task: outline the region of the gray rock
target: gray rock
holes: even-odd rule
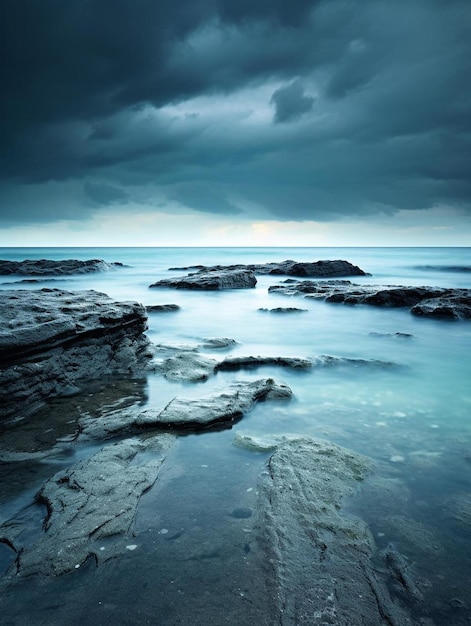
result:
[[[83,416],[80,423],[82,434],[95,438],[108,437],[127,432],[135,432],[144,429],[166,428],[197,431],[202,429],[230,427],[242,418],[244,414],[250,411],[257,402],[272,400],[286,400],[292,398],[292,390],[284,384],[276,384],[273,379],[261,379],[253,382],[238,382],[231,385],[223,393],[216,393],[200,398],[174,398],[161,410],[150,409],[142,410],[134,409],[111,412],[101,418],[93,415]]]
[[[376,553],[374,541],[365,523],[342,510],[345,498],[355,493],[359,483],[370,471],[370,461],[341,447],[324,442],[300,438],[282,443],[271,456],[259,485],[259,515],[257,540],[266,557],[267,576],[277,615],[276,623],[286,626],[320,625],[333,624],[340,626],[403,626],[413,623],[402,609],[390,597],[387,586],[374,567],[372,560]]]
[[[83,261],[71,259],[58,261],[52,260],[42,259],[40,260],[25,260],[20,262],[12,261],[0,260],[0,275],[27,275],[36,276],[51,275],[55,276],[60,275],[81,274],[112,270],[124,266],[120,262],[108,263],[102,260],[95,259]]]
[[[279,314],[304,312],[309,311],[306,309],[302,309],[295,307],[277,307],[272,309],[264,308],[259,308],[258,310],[262,312],[266,312]]]
[[[300,295],[323,300],[330,303],[363,304],[386,307],[405,307],[410,308],[412,313],[416,315],[458,319],[471,318],[471,290],[422,286],[421,287],[366,285],[353,284],[349,281],[307,281],[286,282],[280,285],[269,286],[269,292],[290,296]]]
[[[200,265],[188,267],[174,268],[170,268],[170,270],[197,270],[201,272],[215,271],[248,269],[258,274],[285,275],[304,277],[328,277],[363,275],[368,275],[358,267],[345,260],[321,260],[313,262],[299,262],[291,260],[286,260],[282,262],[271,262],[263,264],[252,264],[244,265],[240,264],[225,266],[221,265],[213,266],[206,266]]]
[[[155,313],[155,312],[159,313],[174,312],[180,310],[180,306],[176,304],[164,304],[162,305],[148,305],[147,304],[146,309],[148,313]]]
[[[461,294],[459,293],[441,297],[429,299],[418,303],[410,310],[414,315],[450,319],[471,319],[471,290],[462,290],[468,292]]]
[[[239,289],[244,288],[254,288],[257,282],[254,274],[251,270],[243,269],[236,269],[232,270],[222,269],[211,269],[209,270],[202,270],[195,273],[188,274],[187,276],[173,279],[164,279],[150,285],[151,288],[160,287],[172,287],[180,289],[207,290]]]
[[[209,338],[204,340],[200,347],[207,349],[225,349],[234,347],[238,343],[236,340],[229,338]]]
[[[134,302],[115,302],[106,295],[93,291],[70,292],[54,289],[16,290],[2,292],[1,330],[0,337],[0,417],[11,415],[19,411],[23,415],[48,397],[66,395],[76,392],[83,383],[105,375],[118,374],[134,374],[142,372],[149,359],[149,341],[144,333],[147,327],[147,316],[143,306]]]
[[[13,574],[24,576],[35,574],[55,576],[69,572],[80,567],[91,557],[98,563],[115,557],[125,552],[141,495],[153,485],[168,451],[175,441],[172,435],[161,435],[146,439],[129,439],[104,448],[89,459],[81,461],[69,469],[59,472],[47,481],[36,495],[36,500],[47,506],[47,516],[43,526],[44,532],[33,545],[19,546],[19,537],[13,537],[7,541],[18,554]],[[139,453],[153,451],[151,460],[139,462]],[[8,538],[8,529],[3,528],[0,532]]]
[[[259,356],[237,356],[235,357],[228,357],[216,365],[216,370],[220,371],[235,370],[245,368],[264,366],[278,366],[287,367],[295,369],[307,369],[312,367],[312,360],[295,357],[281,357]]]
[[[183,352],[167,358],[159,362],[154,362],[152,366],[154,370],[164,375],[165,378],[172,380],[194,382],[199,382],[206,381],[210,376],[214,374],[217,364],[216,360],[201,355],[193,351],[187,352]]]

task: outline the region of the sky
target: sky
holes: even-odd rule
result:
[[[471,245],[471,1],[463,0],[3,0],[0,27],[1,68],[0,127],[0,246],[250,246]]]

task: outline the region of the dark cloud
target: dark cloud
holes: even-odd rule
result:
[[[285,87],[281,87],[274,92],[270,101],[275,107],[275,112],[274,121],[278,123],[286,122],[297,119],[312,109],[314,101],[313,97],[305,95],[303,87],[301,82],[298,80]]]
[[[129,196],[125,191],[115,186],[105,183],[99,183],[88,181],[84,182],[84,190],[87,196],[95,203],[102,206],[105,205],[111,205],[117,203],[127,202]]]
[[[227,199],[224,194],[217,190],[216,184],[207,185],[200,183],[187,183],[178,186],[167,194],[169,199],[174,200],[183,205],[195,210],[210,213],[230,215],[237,215],[242,213],[242,210],[232,202]]]
[[[0,177],[4,182],[0,194],[2,219],[25,221],[86,216],[102,207],[155,196],[201,211],[237,216],[243,206],[252,206],[283,219],[325,219],[405,208],[420,209],[446,202],[471,212],[471,81],[470,0],[413,0],[400,4],[384,0],[179,0],[74,0],[3,0],[0,27],[1,79],[0,128]],[[42,211],[35,210],[34,197],[39,198]]]

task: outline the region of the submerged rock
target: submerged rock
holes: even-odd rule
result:
[[[258,505],[259,513],[257,540],[266,557],[266,573],[275,603],[276,622],[285,626],[319,625],[332,624],[347,626],[387,626],[412,623],[402,608],[391,599],[385,581],[381,579],[373,565],[372,558],[376,553],[374,541],[365,523],[342,510],[344,498],[355,493],[359,483],[368,473],[371,467],[368,459],[332,444],[305,438],[299,438],[281,444],[268,460],[267,467],[260,480]]]
[[[52,575],[57,576],[79,568],[90,556],[98,563],[117,556],[125,551],[127,545],[123,540],[131,533],[134,520],[141,495],[155,483],[161,466],[176,438],[170,435],[161,435],[146,439],[129,439],[104,448],[89,459],[81,461],[67,470],[60,471],[47,481],[36,495],[36,500],[47,506],[47,516],[44,523],[44,532],[32,546],[20,546],[21,537],[12,536],[8,543],[17,553],[15,568],[17,575],[26,576],[34,574]],[[139,463],[139,453],[152,451],[152,459]],[[8,538],[9,528],[0,529],[0,533]]]
[[[145,310],[149,313],[153,313],[155,312],[159,313],[174,312],[180,310],[180,306],[176,304],[165,304],[161,305],[147,305]]]
[[[226,269],[211,269],[207,270],[201,270],[195,273],[188,274],[187,276],[173,279],[162,279],[150,285],[150,288],[161,287],[172,287],[180,289],[207,290],[239,289],[244,288],[254,288],[257,282],[253,271],[245,269],[236,269],[232,270]]]
[[[309,310],[307,309],[303,309],[295,307],[277,307],[272,309],[264,308],[259,308],[258,310],[262,312],[277,313],[285,314],[288,313],[294,313],[305,312]]]
[[[25,260],[20,262],[12,261],[0,260],[0,275],[30,275],[34,276],[51,275],[60,275],[83,274],[111,270],[119,267],[123,267],[123,264],[118,262],[110,263],[96,259],[82,261],[73,259],[61,260],[52,260],[43,259],[39,260]]]
[[[265,366],[280,366],[298,369],[307,369],[313,366],[311,360],[298,357],[282,357],[260,356],[235,356],[233,357],[228,357],[217,364],[216,369],[218,371],[236,370],[238,369]]]
[[[434,287],[420,287],[368,285],[353,284],[349,281],[307,281],[291,281],[269,287],[268,292],[291,296],[297,295],[324,300],[329,303],[364,304],[386,307],[405,307],[410,308],[412,313],[416,315],[458,319],[471,318],[471,290]]]
[[[216,393],[199,398],[173,398],[162,410],[150,409],[140,411],[136,409],[111,412],[104,416],[98,417],[90,415],[83,417],[80,423],[82,434],[94,437],[107,437],[122,433],[131,431],[135,432],[144,429],[169,428],[181,430],[200,430],[214,428],[231,428],[233,424],[241,419],[258,402],[273,400],[286,400],[292,398],[292,391],[288,386],[275,383],[274,379],[261,379],[250,382],[238,382],[231,385],[222,393]]]
[[[48,397],[66,395],[76,392],[82,384],[104,375],[121,373],[132,374],[142,371],[148,360],[149,339],[143,334],[147,327],[147,316],[143,306],[134,302],[115,302],[105,294],[94,291],[71,292],[55,289],[11,290],[2,292],[0,347],[0,417],[20,412],[24,415],[30,409]]]

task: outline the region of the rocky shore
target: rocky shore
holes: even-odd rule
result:
[[[0,457],[14,471],[19,463],[42,462],[49,454],[77,450],[84,442],[95,447],[93,452],[50,475],[35,493],[35,501],[46,510],[41,529],[34,530],[20,518],[0,519],[0,545],[10,551],[10,562],[2,583],[4,590],[28,576],[58,577],[93,563],[98,567],[133,550],[137,513],[142,496],[160,481],[161,473],[178,473],[178,465],[170,462],[182,434],[228,430],[265,401],[272,407],[295,398],[297,390],[273,378],[254,377],[254,370],[271,367],[294,376],[334,367],[389,372],[401,366],[391,360],[315,354],[308,357],[278,354],[243,354],[235,338],[212,337],[190,345],[152,344],[146,334],[148,315],[181,311],[179,304],[142,305],[136,302],[117,302],[97,291],[33,290],[11,289],[2,291],[0,346],[0,417],[4,424],[24,423],[51,399],[79,395],[88,383],[109,377],[152,378],[178,386],[179,392],[160,406],[145,406],[145,393],[137,399],[120,398],[104,408],[79,402],[72,435],[52,443],[49,452],[10,452]],[[237,435],[234,441],[237,447],[266,456],[257,484],[254,509],[235,507],[230,515],[237,520],[248,520],[243,531],[251,537],[244,546],[245,555],[253,549],[260,560],[259,576],[270,597],[270,622],[290,626],[338,624],[348,626],[433,626],[432,620],[415,621],[414,609],[422,600],[422,591],[400,551],[393,545],[381,553],[366,522],[349,511],[361,485],[378,472],[371,459],[326,441],[298,435],[268,435]],[[255,265],[172,268],[181,271],[196,270],[185,276],[157,281],[149,287],[206,290],[255,288],[258,274],[296,276],[268,289],[270,293],[324,300],[333,303],[409,308],[414,315],[456,319],[471,318],[471,291],[462,289],[365,285],[330,278],[340,276],[367,276],[363,270],[345,261],[319,261],[312,263],[284,262]],[[55,275],[113,269],[102,261],[26,261],[19,263],[0,261],[0,274]],[[309,308],[256,308],[283,324],[292,313],[309,314]],[[199,393],[199,384],[213,385],[210,393]],[[219,351],[238,348],[237,354],[221,356]],[[398,332],[390,336],[408,337],[412,335]],[[390,588],[399,587],[402,600]],[[244,381],[248,369],[253,377]]]

